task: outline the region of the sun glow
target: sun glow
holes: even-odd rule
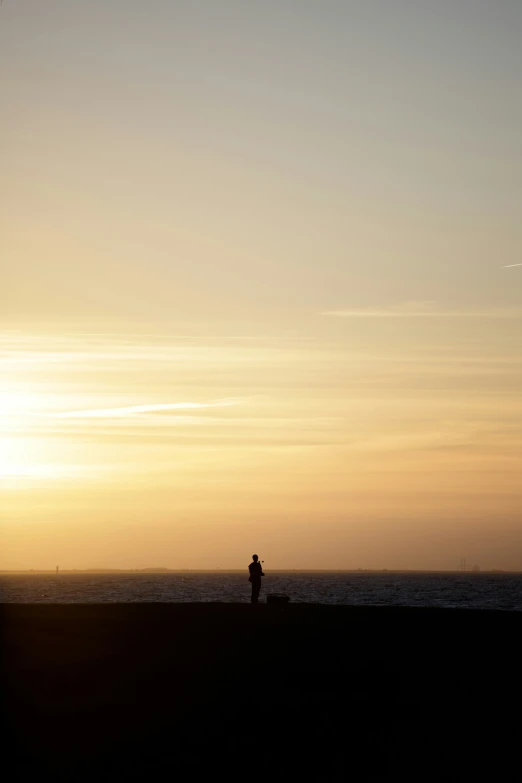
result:
[[[64,474],[66,467],[52,461],[53,453],[52,445],[46,438],[31,433],[31,420],[43,409],[45,401],[43,394],[14,390],[0,392],[0,429],[3,435],[0,441],[0,478],[3,484],[12,480],[50,479],[57,478]]]
[[[0,480],[4,481],[28,479],[56,479],[69,472],[66,466],[49,461],[49,456],[44,444],[34,438],[18,437],[4,437],[0,442]]]

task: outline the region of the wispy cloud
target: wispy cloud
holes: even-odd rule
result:
[[[522,267],[522,263],[516,263],[514,264],[504,265],[503,269],[504,268]]]
[[[233,399],[231,400],[223,400],[206,403],[187,402],[171,403],[147,404],[101,409],[93,409],[59,412],[46,415],[50,418],[66,419],[67,418],[107,418],[127,416],[135,414],[148,413],[176,410],[196,410],[214,408],[230,407],[238,404],[239,400]]]
[[[430,302],[407,302],[383,308],[358,308],[324,311],[319,314],[323,316],[342,318],[510,318],[522,316],[522,311],[510,309],[488,310],[442,310]]]

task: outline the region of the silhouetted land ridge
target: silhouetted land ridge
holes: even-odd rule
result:
[[[9,780],[41,779],[64,780],[152,780],[159,776],[243,780],[290,779],[313,780],[439,780],[489,776],[493,779],[508,779],[519,737],[518,708],[522,694],[519,672],[521,613],[407,608],[329,606],[297,604],[281,612],[264,605],[204,604],[2,605],[4,708],[9,730],[3,764],[15,763]]]
[[[349,574],[365,573],[386,574],[463,574],[469,575],[484,574],[517,574],[522,572],[498,569],[483,570],[477,571],[468,570],[464,572],[456,569],[438,570],[406,569],[356,569],[270,569],[270,573],[277,574],[299,573],[304,574],[325,573],[340,574],[344,573]],[[167,573],[197,573],[201,574],[232,573],[244,573],[246,569],[230,569],[226,568],[208,569],[172,569],[160,567],[137,569],[121,569],[103,568],[75,569],[59,568],[59,574],[117,574],[154,573],[158,574]],[[56,569],[48,569],[0,570],[0,574],[56,574]]]

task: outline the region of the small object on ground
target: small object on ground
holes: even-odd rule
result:
[[[284,594],[274,593],[269,595],[268,593],[266,601],[268,605],[269,604],[276,606],[283,607],[287,605],[290,601],[290,597]]]

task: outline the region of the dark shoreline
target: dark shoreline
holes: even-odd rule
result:
[[[488,773],[499,779],[518,745],[522,691],[519,672],[521,612],[476,610],[295,604],[283,612],[264,605],[204,603],[200,604],[5,604],[0,606],[5,731],[14,766],[10,780],[28,780],[43,774],[55,780],[146,780],[161,775],[187,774],[196,780],[209,774],[231,780],[300,777],[304,780],[439,780]]]

